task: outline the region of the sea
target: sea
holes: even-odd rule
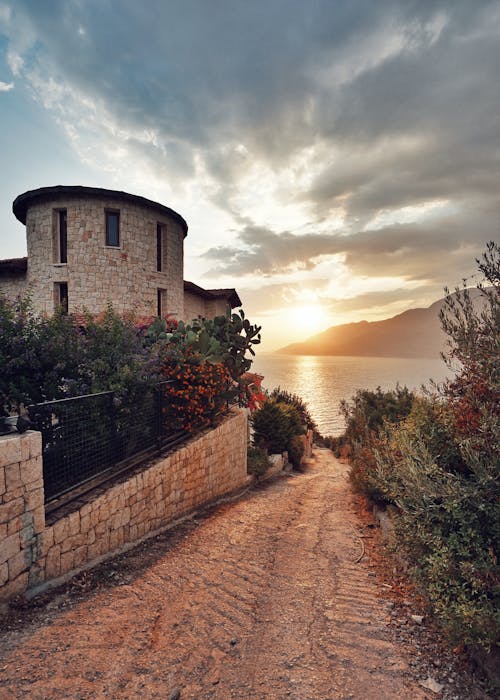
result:
[[[344,427],[344,420],[340,410],[341,400],[348,400],[360,389],[374,390],[379,386],[384,390],[394,389],[398,384],[420,392],[423,385],[429,386],[431,379],[439,383],[451,374],[442,360],[427,358],[403,358],[336,356],[296,356],[280,354],[257,354],[254,359],[251,371],[265,376],[261,386],[270,391],[278,386],[300,396],[307,404],[321,434],[335,436],[342,434]]]

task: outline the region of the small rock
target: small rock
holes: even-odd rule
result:
[[[413,614],[409,616],[410,617],[412,621],[418,624],[422,624],[424,617],[425,616]]]
[[[444,686],[436,681],[430,676],[425,680],[419,682],[420,686],[434,693],[438,694],[442,692]]]
[[[175,688],[171,693],[169,696],[169,700],[179,700],[180,696],[180,690],[179,688]]]
[[[236,638],[232,638],[230,641],[230,645],[233,646],[235,646],[237,644],[238,640]]]

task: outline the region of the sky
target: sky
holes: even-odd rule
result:
[[[117,189],[151,198],[176,210],[188,221],[189,232],[185,242],[185,278],[207,288],[236,287],[250,321],[262,324],[263,350],[270,351],[339,323],[387,318],[410,308],[429,305],[475,271],[475,262],[489,240],[500,240],[500,1],[475,0],[142,0],[0,0],[0,259],[26,255],[25,230],[11,212],[16,195],[45,185],[83,185]]]

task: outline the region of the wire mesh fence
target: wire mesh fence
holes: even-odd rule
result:
[[[127,401],[116,396],[113,391],[48,402],[27,407],[32,428],[41,432],[45,497],[46,502],[50,502],[77,487],[101,477],[106,478],[118,470],[151,456],[177,444],[186,438],[188,433],[182,430],[171,431],[165,418],[164,403],[165,381],[131,401]]]

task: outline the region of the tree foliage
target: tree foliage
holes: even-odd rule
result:
[[[437,387],[435,394],[403,401],[404,413],[385,409],[380,391],[375,401],[366,392],[358,393],[346,412],[347,428],[344,438],[352,442],[354,451],[351,471],[355,485],[364,492],[394,506],[395,520],[395,546],[408,562],[412,576],[453,640],[488,649],[498,643],[500,626],[498,590],[499,573],[498,562],[500,544],[499,431],[500,247],[491,242],[477,265],[482,279],[472,291],[465,284],[446,296],[441,321],[448,340],[444,361],[456,372],[454,378]]]

